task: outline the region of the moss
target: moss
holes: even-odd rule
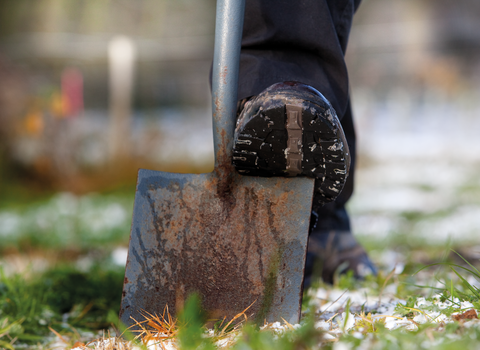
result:
[[[264,291],[264,295],[258,312],[255,318],[255,324],[263,324],[264,321],[269,313],[273,303],[275,294],[279,267],[283,256],[284,248],[279,248],[277,252],[273,254],[268,270],[267,276],[264,283],[265,286]]]

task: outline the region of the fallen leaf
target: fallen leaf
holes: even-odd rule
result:
[[[468,319],[478,319],[478,317],[476,311],[473,309],[471,309],[461,314],[452,315],[452,319],[456,320],[457,321]]]

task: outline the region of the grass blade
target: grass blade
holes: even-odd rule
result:
[[[480,294],[478,294],[478,291],[469,283],[465,280],[465,278],[460,275],[455,269],[451,267],[451,270],[463,281],[476,297],[480,299]]]
[[[460,254],[454,250],[452,248],[452,251],[456,254],[476,272],[476,277],[480,278],[480,271],[476,268],[469,262]]]

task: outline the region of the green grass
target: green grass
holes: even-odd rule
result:
[[[285,333],[281,335],[277,335],[271,331],[260,331],[259,328],[252,324],[248,324],[242,329],[242,333],[238,340],[231,348],[235,350],[244,350],[248,349],[255,350],[283,350],[306,349],[310,349],[315,348],[321,339],[322,332],[314,328],[314,324],[312,320],[308,320],[299,328]]]
[[[115,246],[124,245],[128,242],[134,191],[121,190],[106,193],[77,196],[70,194],[57,194],[53,195],[22,192],[15,188],[8,196],[3,196],[0,206],[0,341],[8,343],[17,337],[15,344],[22,343],[32,344],[45,342],[48,336],[53,336],[50,327],[60,334],[67,334],[79,338],[78,332],[108,329],[117,318],[120,305],[124,273],[124,267],[115,266],[109,256]],[[17,275],[7,262],[17,257],[33,264],[40,260],[40,266],[32,265]],[[7,347],[6,343],[0,343],[0,348]]]
[[[87,272],[80,271],[72,265],[61,265],[50,268],[43,273],[26,277],[21,275],[6,276],[2,271],[0,275],[0,320],[4,319],[11,320],[15,326],[8,330],[9,336],[18,338],[19,342],[34,343],[45,340],[45,336],[52,334],[50,327],[60,333],[69,332],[73,329],[93,331],[103,329],[108,329],[111,325],[111,315],[118,315],[120,304],[124,273],[123,269],[107,270],[103,269],[99,266],[94,266]]]

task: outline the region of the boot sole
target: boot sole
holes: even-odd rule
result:
[[[332,201],[340,194],[348,175],[349,165],[349,152],[343,131],[333,109],[322,95],[316,96],[292,90],[271,91],[267,90],[248,103],[240,115],[235,132],[233,155],[233,164],[240,174],[254,176],[305,176],[315,178],[315,191],[321,201],[325,203]]]

